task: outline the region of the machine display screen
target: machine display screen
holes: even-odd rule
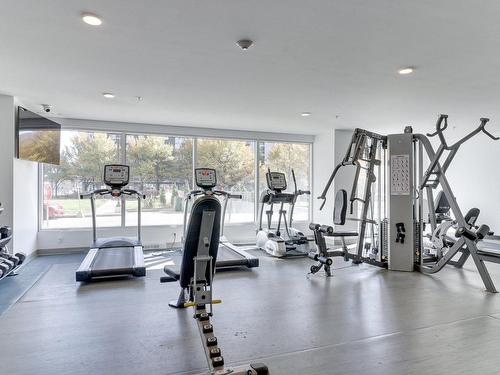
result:
[[[195,173],[196,185],[202,188],[210,188],[215,187],[217,182],[216,177],[216,173],[215,169],[203,168],[197,168],[199,169],[195,169]]]
[[[106,165],[104,169],[104,180],[105,184],[115,186],[124,186],[128,184],[129,180],[129,171],[130,167],[126,165]]]
[[[274,190],[285,190],[287,186],[285,174],[280,172],[269,172],[271,173],[267,173],[267,180],[269,189]]]

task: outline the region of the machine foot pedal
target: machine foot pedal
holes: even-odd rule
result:
[[[204,327],[203,328],[202,330],[204,334],[208,333],[212,333],[213,331],[213,326],[210,324],[206,324],[202,326]]]
[[[218,337],[213,336],[212,337],[208,337],[207,340],[207,346],[217,346],[218,343],[217,338]]]
[[[224,365],[224,360],[222,356],[220,356],[212,358],[212,363],[213,367],[220,367]]]
[[[221,356],[221,352],[220,348],[217,347],[215,348],[210,349],[209,354],[210,354],[210,358],[218,357]]]
[[[265,364],[261,363],[254,363],[249,365],[254,370],[256,371],[257,375],[267,375],[269,374],[269,370],[267,366]]]
[[[196,315],[197,319],[199,319],[201,321],[208,321],[210,319],[210,315],[208,313],[204,312],[205,313],[197,313]]]

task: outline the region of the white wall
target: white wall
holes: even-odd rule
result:
[[[353,166],[346,166],[341,168],[338,172],[334,182],[334,186],[332,189],[334,193],[341,189],[345,189],[349,197],[350,196],[355,175],[356,168]],[[353,130],[335,130],[335,165],[341,162],[345,156],[353,135]],[[343,230],[354,231],[358,231],[358,222],[347,220],[345,224],[342,228]],[[357,208],[357,204],[355,204],[353,210],[354,214],[350,214],[350,205],[348,206],[346,218],[352,217],[356,217]]]
[[[313,164],[312,168],[313,172],[312,193],[313,215],[313,221],[322,224],[332,224],[334,188],[332,187],[327,195],[327,202],[323,210],[319,211],[322,201],[317,199],[321,194],[335,166],[334,156],[335,146],[335,140],[334,129],[316,135],[313,145]],[[308,229],[306,233],[310,232]]]
[[[456,199],[464,214],[471,208],[476,207],[480,209],[481,213],[478,220],[478,224],[488,224],[493,231],[500,235],[500,141],[493,141],[485,135],[479,134],[474,138],[465,143],[459,150],[454,160],[448,169],[447,176]],[[500,131],[495,131],[494,126],[489,129],[496,134],[500,134]]]
[[[0,139],[0,201],[4,210],[0,217],[0,225],[13,225],[13,160],[15,149],[15,137],[14,114],[14,98],[10,96],[0,95],[0,130],[1,134]]]
[[[29,161],[14,159],[13,172],[13,182],[14,190],[13,195],[14,209],[13,224],[14,248],[16,252],[22,251],[27,254],[30,254],[37,250],[38,212],[38,167],[37,163]]]
[[[15,159],[15,99],[10,96],[0,95],[0,129],[1,133],[0,142],[0,201],[5,209],[0,218],[0,225],[10,225],[13,229],[13,240],[10,245],[14,252],[23,251],[28,255],[37,250],[37,217],[38,187],[37,164],[32,162]]]
[[[90,244],[92,240],[92,233],[90,229],[76,229],[72,230],[47,230],[38,232],[38,248],[42,250],[67,249],[71,249],[75,248],[80,249],[87,248]],[[142,237],[143,243],[146,248],[158,245],[161,248],[170,247],[174,239],[175,232],[175,246],[179,245],[182,235],[183,228],[180,224],[179,226],[148,226],[142,228]],[[255,240],[255,230],[256,226],[252,222],[247,224],[227,224],[225,228],[225,233],[228,239],[236,243],[253,243]],[[135,236],[137,232],[136,227],[131,227],[123,228],[120,227],[116,228],[106,228],[98,231],[98,237],[125,236]]]

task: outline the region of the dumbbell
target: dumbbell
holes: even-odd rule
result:
[[[8,273],[13,267],[13,263],[3,258],[0,258],[0,269],[3,273],[4,275]]]
[[[24,253],[20,252],[16,253],[15,252],[15,256],[19,259],[19,261],[18,265],[22,264],[25,260],[26,259],[26,255]]]
[[[1,258],[11,261],[13,263],[13,267],[15,267],[20,263],[20,259],[16,256],[10,254],[6,252],[1,252],[0,255]]]

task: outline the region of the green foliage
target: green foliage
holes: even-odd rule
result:
[[[165,188],[161,188],[162,184],[171,184],[172,190],[170,205],[175,208],[178,203],[179,189],[183,191],[192,189],[193,142],[190,138],[135,135],[127,135],[127,162],[131,167],[131,181],[140,183],[139,189],[143,190],[146,184],[152,184],[156,187],[155,204],[152,199],[148,204],[167,207],[167,196]],[[103,165],[120,161],[120,136],[115,134],[82,132],[71,132],[70,141],[61,151],[61,162],[60,166],[44,165],[44,180],[51,184],[54,199],[58,196],[60,186],[66,181],[72,181],[75,185],[75,189],[89,190],[99,187],[102,183]],[[224,189],[236,188],[241,191],[252,191],[255,177],[254,166],[255,157],[253,143],[244,141],[208,139],[199,139],[197,146],[197,166],[215,168],[218,176],[218,185]],[[284,143],[261,143],[259,154],[259,167],[261,175],[261,187],[265,185],[265,174],[268,168],[286,173],[289,186],[293,188],[291,168],[294,168],[297,177],[298,187],[304,189],[308,187],[309,165],[309,146],[304,144]]]
[[[198,153],[198,166],[202,167],[213,168],[217,171],[218,184],[221,188],[228,189],[238,185],[249,184],[253,184],[254,168],[254,152],[251,144],[244,141],[206,140],[199,140],[197,149]]]
[[[292,143],[273,143],[268,152],[266,163],[260,163],[261,186],[264,187],[266,183],[265,180],[265,174],[270,167],[271,171],[276,171],[285,173],[287,178],[287,183],[290,190],[293,189],[293,181],[291,171],[293,167],[297,179],[298,189],[304,189],[308,187],[309,183],[308,179],[310,166],[309,147],[308,145]]]
[[[176,197],[174,201],[174,205],[173,206],[175,211],[179,212],[183,211],[183,199],[180,197]]]
[[[83,190],[89,190],[101,185],[102,181],[103,168],[105,164],[113,163],[119,161],[119,137],[115,135],[110,135],[103,133],[74,132],[71,138],[71,142],[61,150],[60,166],[45,164],[44,167],[45,180],[50,182],[54,197],[59,196],[59,187],[65,181],[81,181]]]
[[[174,206],[175,204],[176,199],[179,195],[177,186],[175,183],[172,188],[171,201],[171,205]]]
[[[127,161],[131,167],[131,173],[133,177],[139,179],[140,183],[151,182],[155,184],[157,193],[160,189],[160,183],[169,176],[169,169],[167,163],[173,159],[173,146],[164,142],[167,140],[163,137],[151,136],[144,136],[128,136],[127,141]]]
[[[59,134],[57,131],[46,130],[39,132],[40,131],[26,132],[20,131],[19,138],[19,157],[23,159],[38,161],[54,161],[58,159],[60,155]]]
[[[144,201],[144,208],[149,209],[155,208],[154,207],[154,198],[152,197],[147,197]]]
[[[160,194],[159,198],[160,204],[162,207],[166,207],[167,204],[166,199],[165,189],[163,188],[160,189]]]
[[[63,155],[64,162],[68,164],[68,171],[71,170],[72,177],[76,177],[83,182],[83,189],[86,190],[92,182],[96,186],[101,186],[104,167],[107,164],[116,163],[119,159],[119,137],[102,133],[89,133],[77,132],[71,139],[70,145],[66,146]],[[89,187],[94,188],[94,186]]]
[[[192,169],[193,161],[193,140],[179,137],[175,139],[178,141],[177,146],[173,151],[173,158],[166,163],[166,168],[168,169],[169,179],[176,182],[184,184],[186,186],[186,190],[190,190],[192,186],[192,179],[193,173]]]

